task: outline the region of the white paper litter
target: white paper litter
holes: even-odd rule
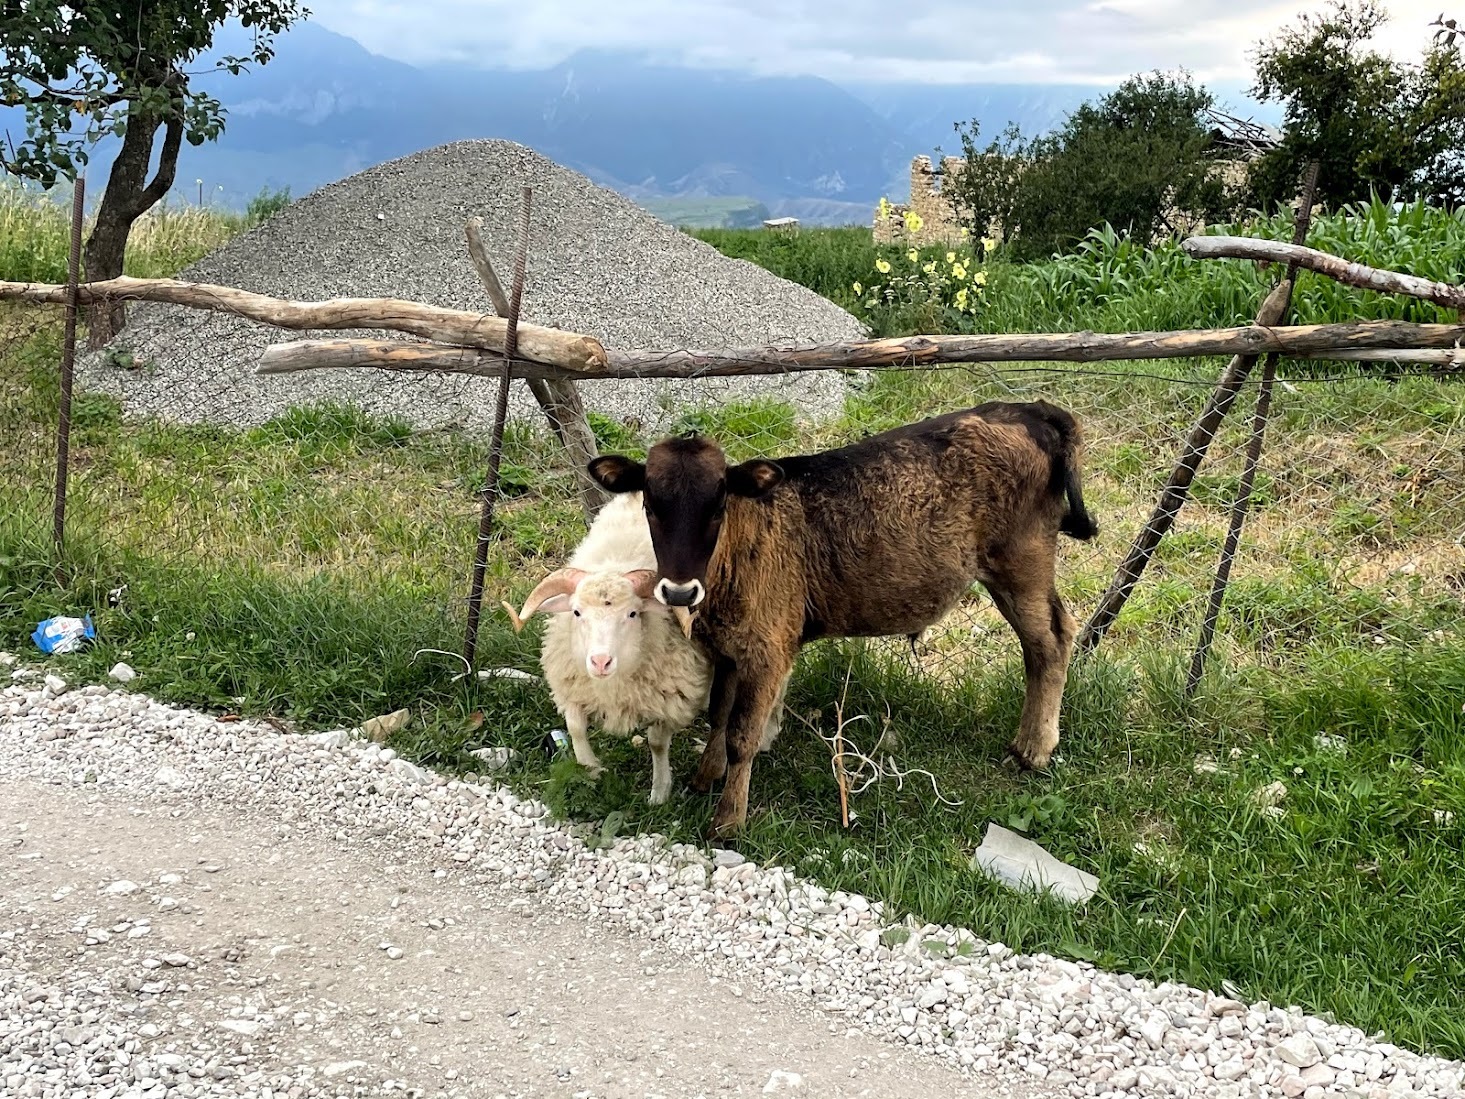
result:
[[[1070,904],[1079,904],[1090,898],[1098,888],[1098,878],[1068,865],[1059,860],[1035,843],[990,821],[982,843],[973,855],[973,865],[995,880],[1014,889],[1042,892],[1051,890],[1051,896]]]

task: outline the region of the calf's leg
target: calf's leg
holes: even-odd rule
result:
[[[781,732],[785,706],[785,700],[787,689],[792,672],[791,670],[783,679],[780,685],[775,703],[765,726],[759,747],[759,753],[769,751]]]
[[[745,824],[752,765],[773,714],[780,687],[792,670],[794,654],[764,652],[752,656],[740,664],[736,692],[728,719],[726,737],[727,775],[710,829],[712,838],[728,838]]]
[[[1074,620],[1063,605],[1054,585],[1054,543],[1046,541],[1020,556],[999,578],[986,584],[997,608],[1016,633],[1022,648],[1026,682],[1024,702],[1019,729],[1010,748],[1022,764],[1033,769],[1046,767],[1059,742],[1059,716],[1076,629]]]

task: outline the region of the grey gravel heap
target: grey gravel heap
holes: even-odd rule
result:
[[[485,140],[452,143],[384,163],[315,191],[180,273],[180,278],[306,301],[346,296],[403,298],[453,308],[493,312],[466,252],[464,225],[471,216],[482,216],[487,248],[506,289],[510,288],[522,185],[533,186],[533,222],[524,319],[586,334],[620,349],[733,347],[777,343],[818,343],[862,337],[860,323],[826,299],[744,261],[730,259],[586,178],[510,141]],[[131,305],[128,327],[109,348],[78,363],[81,384],[123,399],[128,412],[179,422],[255,425],[301,403],[346,399],[375,414],[401,416],[420,429],[458,424],[477,431],[491,424],[498,382],[458,375],[405,375],[376,370],[326,371],[260,378],[253,373],[267,343],[352,335],[409,338],[393,333],[286,332],[228,315],[150,303]],[[637,418],[651,431],[665,424],[669,409],[765,394],[787,400],[811,418],[838,412],[845,388],[837,371],[754,379],[636,380],[581,385],[587,408]],[[515,383],[510,415],[540,417],[524,383]],[[133,356],[126,366],[113,351]]]
[[[628,929],[746,980],[804,995],[850,1028],[871,1032],[981,1074],[1011,1074],[1076,1097],[1182,1096],[1394,1099],[1404,1095],[1459,1096],[1464,1065],[1382,1044],[1358,1030],[1264,1002],[1249,1004],[1180,985],[1154,983],[1043,955],[1024,956],[953,926],[888,923],[878,902],[821,887],[778,868],[649,836],[623,838],[601,851],[582,842],[588,828],[554,824],[543,805],[489,784],[448,780],[342,731],[291,736],[251,722],[227,723],[111,688],[40,684],[39,673],[24,668],[0,696],[0,784],[17,777],[135,794],[165,786],[197,800],[264,804],[347,845],[388,833],[440,873],[472,874],[488,888],[548,896],[557,908]],[[0,1021],[27,1039],[0,1047],[0,1082],[15,1094],[45,1057],[31,1047],[66,1043],[92,1004],[49,994],[0,973]],[[142,1028],[105,1039],[130,1046],[134,1058],[160,1060]],[[158,973],[187,960],[162,957]]]

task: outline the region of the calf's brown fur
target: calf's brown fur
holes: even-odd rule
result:
[[[989,403],[911,424],[838,449],[772,461],[759,458],[730,467],[716,442],[697,436],[664,440],[651,448],[645,464],[607,454],[588,464],[594,480],[611,492],[642,491],[658,566],[657,598],[670,605],[701,604],[693,631],[714,657],[713,732],[693,784],[704,791],[726,776],[711,832],[725,838],[745,822],[752,764],[802,645],[820,638],[917,634],[949,613],[975,582],[982,582],[1021,642],[1026,676],[1025,702],[1012,750],[1026,767],[1045,767],[1059,741],[1058,717],[1076,628],[1054,587],[1057,534],[1088,540],[1098,532],[1082,501],[1079,473],[1081,427],[1070,413],[1041,401],[1027,404]]]

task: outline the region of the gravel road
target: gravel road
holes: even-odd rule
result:
[[[908,925],[909,938],[895,943],[881,906],[724,853],[637,836],[598,851],[582,842],[588,829],[554,824],[543,806],[493,786],[450,781],[340,731],[291,736],[252,722],[227,723],[100,686],[72,688],[26,668],[0,696],[0,1096],[150,1098],[203,1096],[445,1095],[602,1097],[796,1093],[821,1096],[1287,1097],[1460,1095],[1461,1064],[1418,1055],[1299,1012],[1115,974],[1044,955],[1022,956],[954,927]]]

